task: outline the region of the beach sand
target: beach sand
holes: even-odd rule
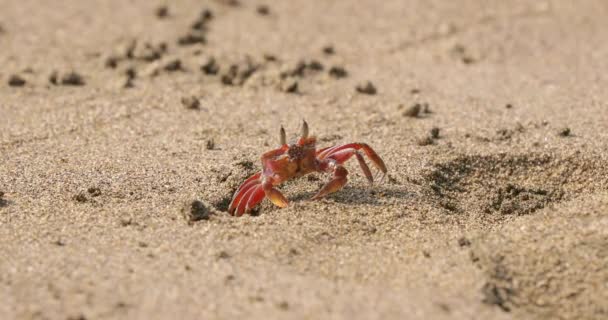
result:
[[[605,1],[455,1],[193,1],[79,1],[0,1],[0,308],[0,319],[468,319],[607,319],[608,315],[608,41],[608,6]],[[265,200],[253,214],[235,218],[225,211],[234,191],[249,175],[261,170],[260,154],[279,146],[279,126],[284,125],[290,140],[297,137],[304,118],[321,147],[352,142],[367,142],[386,161],[388,175],[370,188],[355,159],[346,163],[350,182],[340,191],[316,202],[309,200],[330,176],[315,174],[279,186],[291,203],[282,210]]]

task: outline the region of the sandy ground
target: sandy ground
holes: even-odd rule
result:
[[[252,319],[608,319],[608,101],[608,4],[604,1],[319,1],[171,1],[164,11],[160,1],[1,0],[0,5],[0,277],[0,319],[233,319],[243,316]],[[279,144],[278,127],[284,124],[290,138],[296,137],[302,119],[306,119],[321,146],[357,141],[369,143],[387,163],[389,172],[383,183],[370,188],[354,160],[347,164],[351,180],[343,190],[320,201],[308,200],[329,177],[315,175],[290,182],[281,187],[292,203],[282,210],[265,201],[254,214],[235,219],[225,212],[235,187],[260,168],[259,155]],[[368,81],[377,89],[374,95],[356,90]]]

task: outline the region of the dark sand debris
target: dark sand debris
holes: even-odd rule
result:
[[[190,201],[187,201],[182,208],[182,212],[187,220],[190,223],[202,220],[208,220],[211,214],[211,212],[203,202],[199,200],[194,200]]]
[[[360,93],[370,95],[374,95],[377,93],[377,89],[376,88],[371,81],[367,81],[362,83],[361,83],[356,86],[356,91]]]
[[[332,66],[329,70],[329,75],[334,78],[338,79],[346,77],[348,74],[344,67],[338,66]]]
[[[22,77],[20,75],[14,74],[10,76],[8,80],[8,85],[12,87],[21,87],[25,85],[26,84],[26,80]]]
[[[183,97],[181,100],[182,105],[188,109],[193,110],[199,110],[200,108],[200,102],[198,98],[194,96],[190,96],[188,97]]]
[[[270,10],[268,6],[266,5],[259,5],[258,7],[257,5],[256,11],[259,15],[266,16],[270,14]]]

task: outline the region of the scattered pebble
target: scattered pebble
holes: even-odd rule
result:
[[[201,71],[208,75],[216,75],[219,71],[219,66],[216,61],[217,60],[213,57],[209,57],[205,63],[201,66]]]
[[[408,108],[403,112],[403,116],[410,117],[414,118],[419,116],[421,111],[422,111],[422,106],[420,103],[416,103]]]
[[[226,85],[242,85],[258,70],[259,66],[256,62],[255,64],[249,56],[245,60],[239,63],[232,64],[221,76],[221,82]]]
[[[191,97],[183,97],[181,100],[182,105],[184,105],[187,109],[194,110],[199,110],[200,108],[200,102],[198,98],[194,96],[189,96]]]
[[[460,247],[467,247],[471,245],[471,244],[470,240],[465,237],[462,237],[458,239],[458,243]]]
[[[166,71],[170,72],[179,71],[183,70],[182,64],[180,59],[173,59],[165,64],[163,68]]]
[[[156,16],[160,19],[163,19],[168,17],[169,15],[169,9],[167,6],[163,5],[163,6],[158,7],[155,12]]]
[[[327,55],[331,55],[335,54],[335,50],[333,46],[332,45],[328,45],[324,47],[323,46],[322,52]]]
[[[87,201],[86,195],[84,193],[80,193],[76,195],[73,198],[74,200],[78,202],[83,203]]]
[[[134,87],[134,81],[137,76],[137,74],[136,70],[132,67],[129,68],[125,70],[126,79],[124,85],[123,83],[123,88],[130,88]]]
[[[374,95],[377,93],[377,90],[370,80],[360,84],[356,86],[356,91],[363,94]]]
[[[311,70],[317,71],[321,71],[325,68],[324,67],[319,61],[316,60],[312,60],[308,63],[307,67]]]
[[[223,250],[219,252],[218,252],[216,256],[218,260],[219,259],[229,259],[231,257],[229,253]]]
[[[430,132],[430,134],[431,138],[436,139],[440,138],[439,137],[440,131],[440,129],[436,127],[433,127]]]
[[[75,72],[67,72],[61,79],[61,84],[68,86],[83,86],[84,84],[84,80],[81,75]]]
[[[96,197],[101,195],[101,190],[99,188],[95,187],[89,187],[87,190],[87,191],[92,197]]]
[[[12,87],[21,87],[25,85],[26,84],[26,80],[22,77],[18,75],[14,74],[10,76],[8,80],[8,85]]]
[[[267,53],[263,55],[264,60],[270,62],[274,62],[278,61],[277,57],[276,56],[272,54]]]
[[[510,109],[513,108],[513,105],[509,103],[510,104],[506,104],[505,107],[506,109]]]
[[[214,150],[215,148],[215,143],[213,139],[210,139],[206,141],[206,149],[209,150]]]
[[[298,81],[292,78],[288,79],[286,79],[286,80],[282,82],[280,87],[281,91],[289,93],[294,93],[298,92]]]
[[[104,64],[106,68],[114,69],[117,68],[119,63],[121,59],[119,57],[115,56],[110,56],[105,60]]]
[[[179,46],[189,46],[197,44],[204,44],[206,43],[206,39],[204,35],[198,33],[190,32],[185,35],[179,38],[177,42]]]
[[[346,77],[348,74],[346,70],[343,67],[339,66],[332,66],[329,70],[329,75],[332,77],[337,79]]]
[[[210,210],[208,209],[202,201],[198,200],[193,200],[186,203],[182,209],[182,211],[186,217],[189,222],[194,222],[202,220],[208,220],[211,214]]]
[[[281,301],[281,302],[277,304],[277,306],[280,310],[284,310],[285,311],[289,309],[289,305],[288,302],[284,301]]]
[[[238,0],[214,0],[220,4],[226,5],[228,6],[235,7],[240,6],[240,1]]]
[[[85,85],[84,78],[79,74],[73,71],[65,73],[66,74],[60,75],[57,71],[53,71],[49,77],[50,84],[56,85],[60,84],[66,86],[81,86]]]
[[[264,16],[269,15],[270,11],[268,6],[266,5],[259,5],[256,9],[257,13]]]
[[[417,145],[421,146],[425,146],[432,145],[435,143],[434,139],[430,136],[426,136],[418,140],[417,141]]]
[[[192,31],[193,30],[202,31],[206,31],[208,22],[212,20],[213,19],[213,15],[212,11],[208,9],[204,9],[200,14],[196,21],[195,20],[191,26]]]
[[[567,137],[571,135],[571,129],[567,127],[562,129],[561,129],[558,134],[563,137]]]

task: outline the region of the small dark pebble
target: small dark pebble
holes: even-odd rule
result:
[[[166,6],[161,6],[157,8],[155,12],[156,16],[161,19],[165,18],[169,16],[169,8]]]
[[[440,131],[440,129],[436,127],[433,127],[430,132],[430,134],[431,138],[436,139],[440,138],[439,137]]]
[[[322,52],[327,55],[331,55],[335,54],[335,50],[333,46],[329,45],[323,47]]]
[[[21,87],[25,85],[26,84],[26,80],[20,76],[15,74],[16,75],[11,75],[8,80],[8,85],[12,87]]]
[[[506,104],[505,107],[506,109],[510,109],[514,107],[513,106],[512,104]]]
[[[221,250],[223,251],[221,251],[217,254],[217,258],[220,259],[227,259],[231,257],[229,253],[225,251]]]
[[[317,71],[321,71],[325,68],[324,67],[320,62],[316,60],[313,60],[309,62],[307,67],[311,70]]]
[[[216,61],[217,60],[213,57],[209,57],[207,61],[201,66],[201,71],[208,75],[214,75],[218,73],[219,71],[219,66]]]
[[[108,68],[114,69],[118,66],[120,59],[119,57],[113,56],[109,56],[105,61],[104,65]]]
[[[213,139],[210,139],[206,141],[206,149],[209,150],[214,150],[215,148],[215,143]]]
[[[422,111],[422,105],[418,103],[416,103],[407,109],[403,112],[403,116],[409,117],[413,117],[414,118],[419,116],[421,111]]]
[[[415,95],[419,94],[421,91],[421,90],[417,88],[413,88],[410,90],[410,94]]]
[[[464,237],[462,237],[458,239],[458,245],[461,247],[467,247],[471,245],[471,241]]]
[[[137,72],[135,68],[131,67],[125,70],[125,74],[128,80],[134,80],[137,76]]]
[[[96,197],[101,195],[101,190],[99,188],[95,187],[89,187],[87,190],[87,191],[92,197]]]
[[[187,109],[196,110],[200,109],[200,102],[198,98],[194,96],[189,96],[191,97],[183,97],[181,100],[182,105],[184,105]]]
[[[278,302],[277,306],[279,309],[284,310],[284,311],[289,309],[289,305],[288,302],[284,301],[283,301],[279,303]]]
[[[66,243],[60,239],[58,239],[52,242],[52,243],[57,246],[65,246]]]
[[[571,134],[571,129],[567,127],[562,129],[559,132],[559,136],[566,137],[570,136]]]
[[[418,140],[417,141],[417,145],[422,146],[426,146],[435,144],[434,143],[434,141],[432,137],[431,136],[427,136],[422,138]]]
[[[6,194],[2,191],[0,191],[0,198],[4,198],[2,197]]]
[[[356,91],[363,94],[374,95],[377,93],[377,89],[376,88],[372,83],[371,81],[367,81],[365,82],[360,84],[356,86]]]
[[[248,160],[243,160],[236,163],[236,165],[238,165],[242,167],[247,170],[253,170],[254,168],[255,167],[253,162]]]
[[[278,61],[277,57],[275,55],[271,54],[267,54],[269,53],[263,55],[264,60],[268,61],[269,62],[274,62]]]
[[[430,258],[431,256],[430,252],[429,252],[425,250],[422,251],[424,257],[426,258]]]
[[[63,74],[61,78],[57,71],[53,71],[49,77],[50,84],[57,85],[59,84],[67,86],[84,86],[85,82],[82,76],[74,71]]]
[[[181,46],[188,46],[198,44],[202,44],[206,43],[206,39],[204,35],[197,33],[190,32],[183,36],[178,39],[177,43]]]
[[[199,200],[194,200],[187,203],[183,209],[183,213],[185,214],[188,221],[190,222],[194,222],[202,220],[208,220],[211,214],[210,210],[206,207],[204,203]]]
[[[219,4],[228,5],[226,6],[236,7],[240,6],[240,1],[238,0],[216,0]]]
[[[213,19],[213,15],[212,11],[208,9],[204,9],[201,13],[196,21],[192,24],[191,29],[194,30],[201,31],[205,31],[207,28],[207,23]]]
[[[283,81],[281,85],[281,91],[289,93],[294,93],[298,92],[298,82],[294,79],[288,79],[284,81]]]
[[[329,70],[329,75],[332,77],[337,78],[337,79],[346,77],[348,74],[346,70],[342,67],[338,66],[332,66]]]
[[[176,59],[168,62],[163,68],[165,71],[169,71],[170,72],[183,70],[181,60],[177,59]]]
[[[256,9],[257,13],[264,16],[269,15],[270,11],[268,6],[266,5],[259,5]]]
[[[74,200],[78,202],[83,203],[87,201],[87,199],[84,193],[80,193],[76,195],[73,198]]]

